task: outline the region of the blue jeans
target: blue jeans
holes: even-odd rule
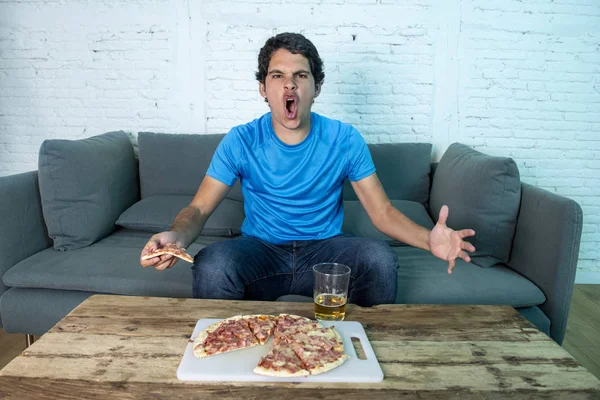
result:
[[[313,297],[313,278],[312,265],[324,262],[335,262],[350,266],[351,272],[348,302],[364,306],[395,303],[397,283],[396,273],[397,259],[395,254],[385,242],[364,238],[339,236],[324,240],[294,241],[281,245],[274,245],[250,236],[242,236],[213,244],[202,249],[196,256],[192,267],[193,275],[193,298],[241,300],[240,299],[272,301],[283,295],[294,294]]]

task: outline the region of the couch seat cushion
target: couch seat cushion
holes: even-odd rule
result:
[[[169,230],[176,216],[181,210],[189,205],[194,196],[178,195],[154,195],[143,199],[133,205],[122,213],[115,223],[120,226],[134,230],[149,232],[159,232]],[[245,218],[243,202],[225,198],[214,211],[207,221],[201,233],[205,236],[232,236],[241,234],[241,226]]]
[[[459,259],[452,274],[447,273],[447,262],[437,258],[427,251],[408,246],[393,248],[398,257],[398,286],[396,303],[405,304],[477,304],[510,305],[514,307],[524,307],[542,304],[546,299],[542,291],[527,279],[507,267],[500,265],[484,269]]]
[[[150,233],[139,232],[122,229],[88,247],[67,252],[61,252],[50,248],[40,252],[24,260],[9,270],[3,277],[4,283],[8,286],[20,288],[42,288],[84,291],[125,295],[135,295],[169,297],[192,297],[192,281],[191,264],[180,260],[173,268],[163,271],[157,271],[153,268],[142,268],[139,262],[141,250],[151,235]],[[203,236],[188,248],[188,252],[193,256],[202,248],[224,238],[208,237]]]

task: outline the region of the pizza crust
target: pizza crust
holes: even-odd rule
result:
[[[309,369],[311,375],[315,375],[323,373],[331,370],[341,365],[348,359],[349,359],[349,356],[345,354],[341,354],[343,355],[337,360],[332,362],[326,363],[321,366],[316,367],[311,369]]]
[[[306,376],[310,374],[302,361],[290,347],[284,346],[279,346],[275,345],[266,355],[262,357],[254,371],[262,375],[283,377],[298,376]]]
[[[294,373],[288,372],[290,371],[284,370],[276,371],[259,366],[254,368],[253,372],[257,374],[268,376],[281,377],[287,377],[308,376],[309,372],[306,370],[300,370]]]
[[[200,347],[196,349],[193,349],[193,353],[199,358],[205,358],[214,356],[220,354],[228,353],[253,347],[259,345],[259,343],[257,342],[246,346],[237,348],[229,349],[226,351],[218,351],[214,353],[209,354],[206,352],[204,347]]]

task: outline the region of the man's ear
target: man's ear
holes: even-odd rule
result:
[[[317,83],[315,89],[315,94],[314,96],[315,98],[319,96],[321,89],[322,85],[322,81],[321,83]]]
[[[259,91],[262,97],[266,100],[267,95],[266,92],[265,84],[261,82],[259,82]]]

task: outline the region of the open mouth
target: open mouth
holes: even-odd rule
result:
[[[288,119],[295,119],[297,115],[297,107],[298,101],[296,97],[294,96],[285,96],[285,114]]]

